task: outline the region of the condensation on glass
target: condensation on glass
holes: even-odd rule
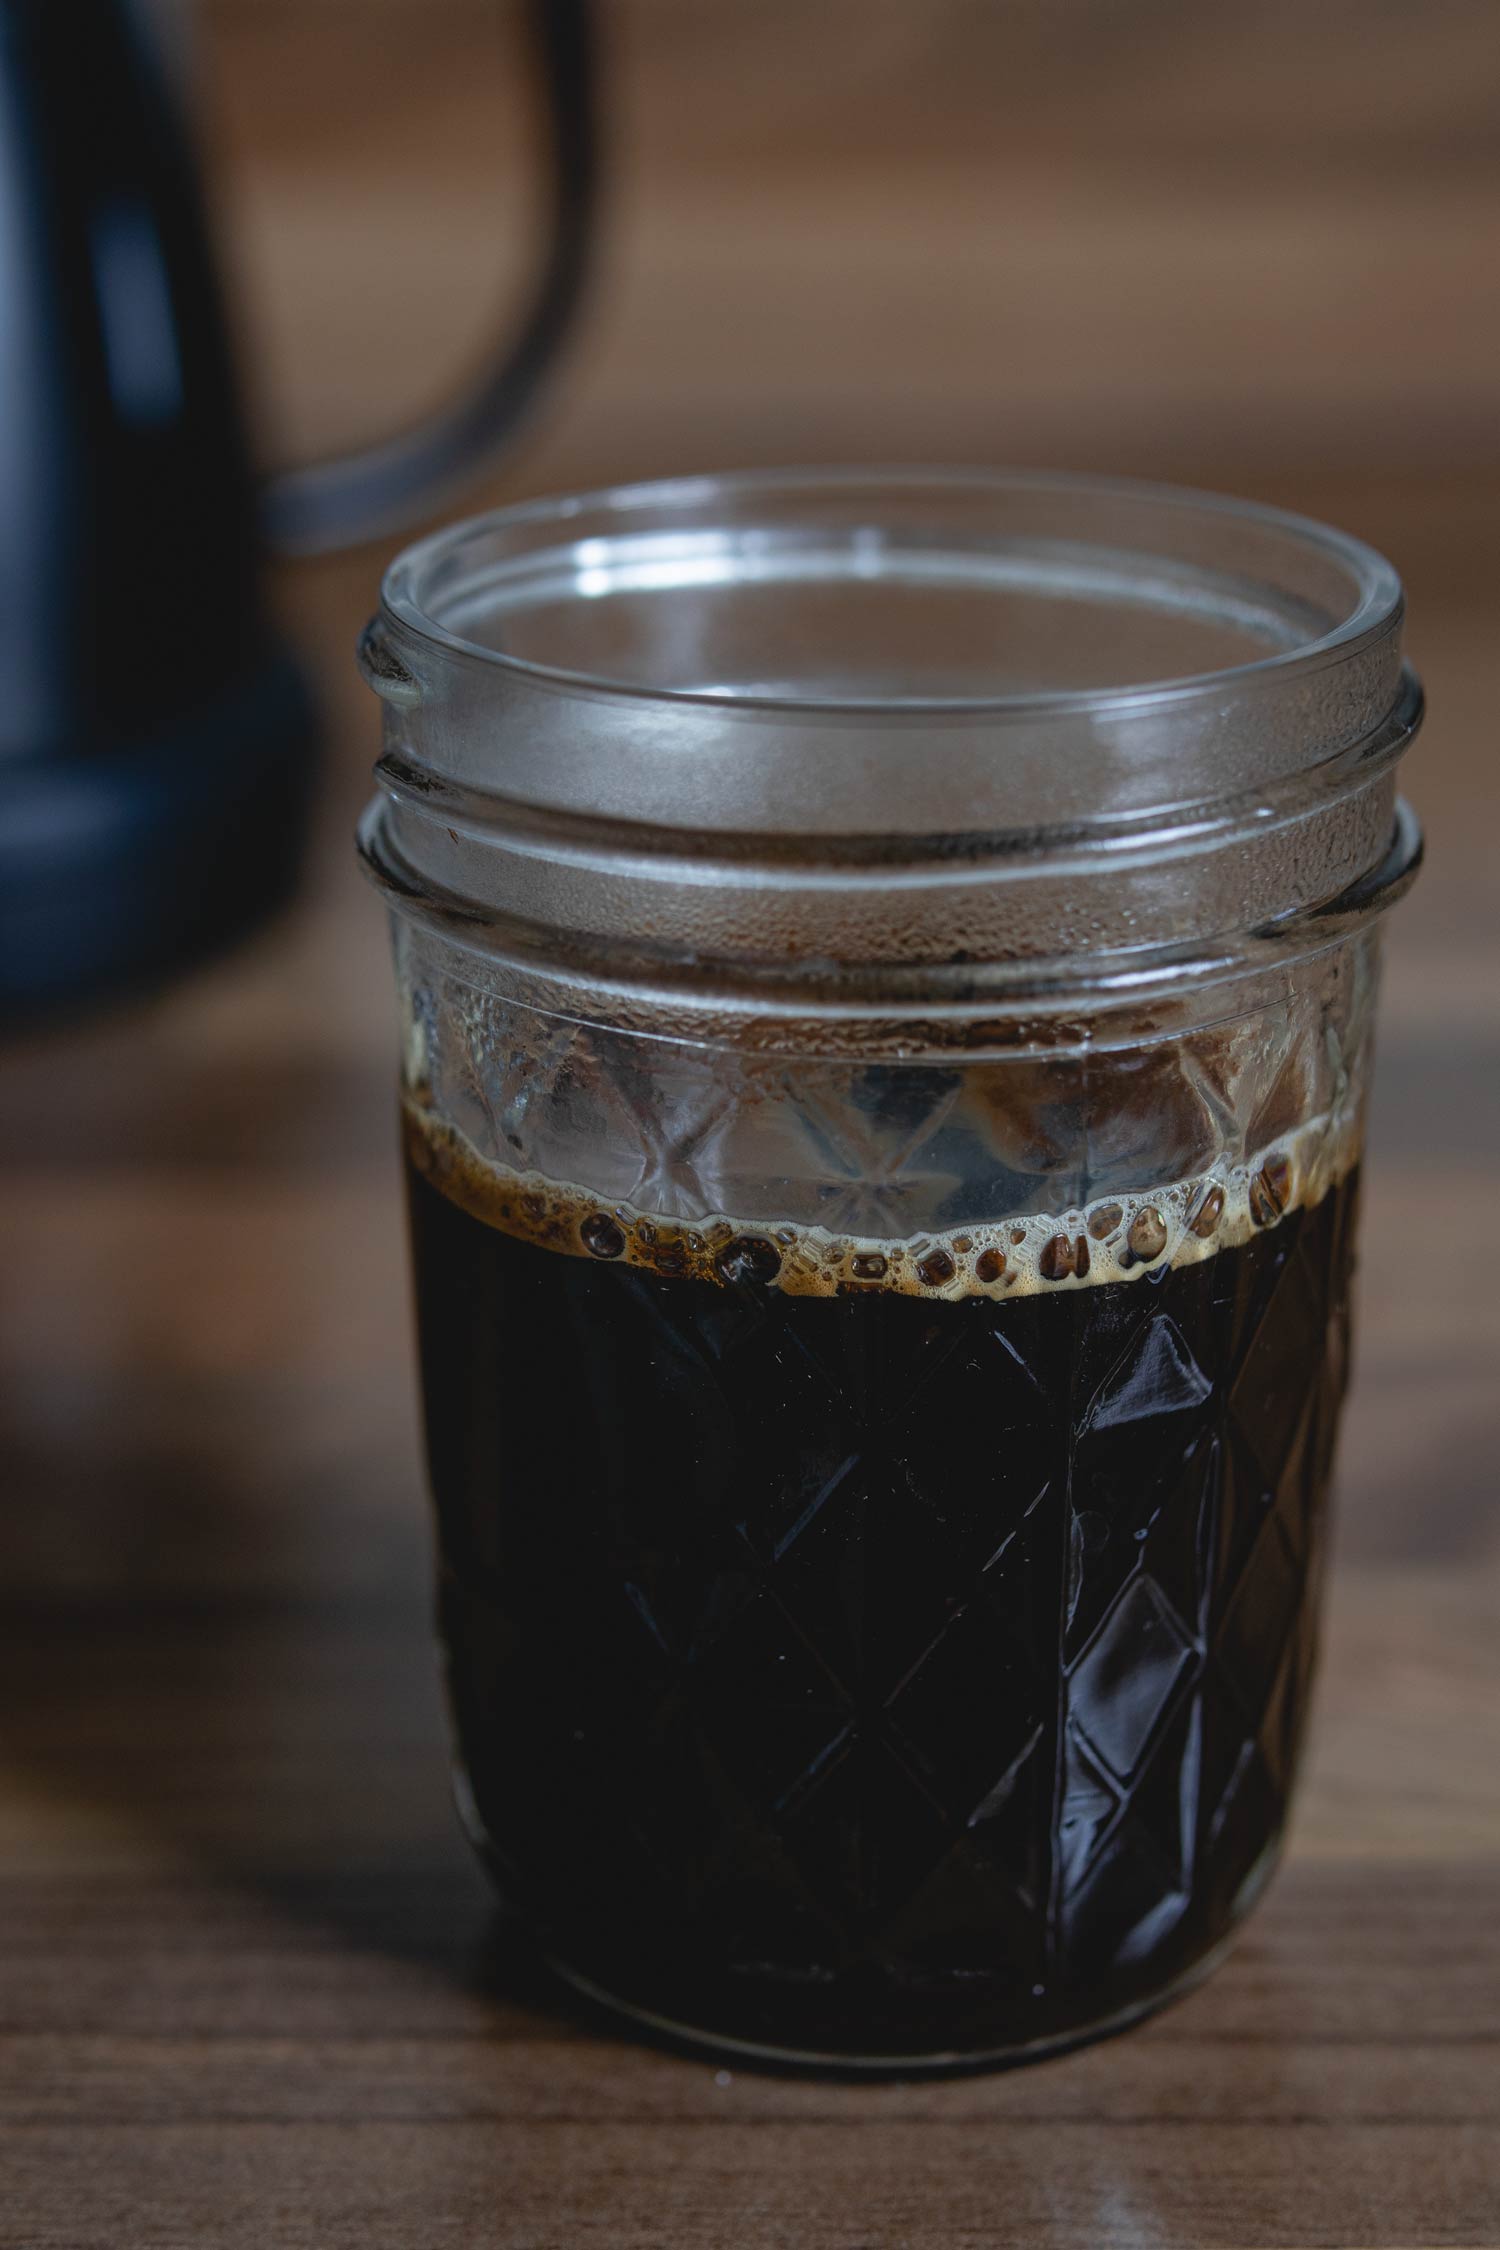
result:
[[[361,845],[392,910],[403,1028],[403,1104],[443,1632],[464,1815],[506,1894],[566,1976],[647,2021],[721,2045],[850,2067],[921,2067],[1034,2053],[1127,2022],[1211,1966],[1271,1871],[1296,1769],[1316,1648],[1328,1474],[1348,1361],[1348,1292],[1381,914],[1411,880],[1420,847],[1395,771],[1420,715],[1392,569],[1350,538],[1264,509],[1147,487],[1030,477],[850,474],[683,481],[510,510],[440,534],[395,563],[361,657],[385,705],[385,747]]]

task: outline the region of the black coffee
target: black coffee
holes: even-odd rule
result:
[[[1084,1231],[1042,1244],[1027,1294],[951,1296],[966,1276],[1004,1288],[1005,1249],[958,1236],[909,1255],[902,1294],[872,1248],[854,1254],[838,1293],[792,1295],[782,1284],[789,1235],[755,1231],[627,1243],[628,1217],[563,1199],[510,1200],[511,1234],[431,1183],[452,1178],[416,1131],[409,1177],[431,1476],[441,1526],[441,1620],[457,1731],[477,1819],[504,1887],[569,1972],[653,2018],[771,2051],[861,2059],[975,2055],[1061,2039],[1142,2007],[1212,1953],[1270,1868],[1293,1776],[1314,1654],[1324,1495],[1345,1371],[1353,1174],[1298,1202],[1284,1161],[1250,1181],[1244,1236],[1173,1264],[1156,1209],[1125,1211],[1107,1280]],[[1220,1216],[1200,1200],[1199,1239]]]

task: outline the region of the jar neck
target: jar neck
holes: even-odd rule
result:
[[[1419,835],[1396,795],[1396,767],[1421,718],[1421,689],[1400,658],[1400,585],[1378,556],[1295,518],[1145,489],[1045,479],[791,479],[664,487],[508,513],[458,529],[397,562],[360,652],[365,675],[387,706],[378,795],[360,832],[366,863],[399,914],[466,952],[476,982],[546,1009],[692,1037],[803,1041],[807,1026],[878,1048],[1037,1037],[1107,1038],[1123,1019],[1201,1020],[1225,995],[1343,938],[1399,896],[1417,868]],[[1220,650],[1248,657],[1219,671],[1131,686],[1129,669]],[[617,668],[591,676],[554,660],[587,655]]]

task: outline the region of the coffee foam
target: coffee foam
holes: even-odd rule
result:
[[[1297,1207],[1312,1207],[1354,1167],[1359,1157],[1359,1123],[1354,1117],[1312,1119],[1269,1143],[1245,1164],[1227,1164],[1144,1191],[1100,1199],[1057,1213],[1019,1213],[894,1241],[867,1239],[806,1224],[746,1223],[726,1214],[683,1223],[531,1173],[511,1172],[483,1157],[460,1132],[407,1097],[403,1103],[404,1142],[413,1168],[455,1205],[499,1231],[554,1252],[727,1286],[754,1282],[792,1295],[832,1297],[884,1292],[932,1300],[1035,1295],[1122,1282],[1203,1260],[1265,1232]]]

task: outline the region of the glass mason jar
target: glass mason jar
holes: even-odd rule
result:
[[[361,653],[386,729],[362,850],[391,906],[404,1034],[403,1115],[444,1644],[464,1816],[503,1888],[574,1983],[659,2027],[767,2056],[896,2069],[1019,2056],[1120,2026],[1207,1971],[1268,1878],[1288,1810],[1315,1658],[1327,1482],[1347,1367],[1349,1283],[1380,922],[1420,855],[1394,770],[1420,716],[1393,570],[1353,540],[1288,515],[1162,489],[1057,478],[942,474],[764,475],[670,483],[511,509],[437,535],[396,561]]]

